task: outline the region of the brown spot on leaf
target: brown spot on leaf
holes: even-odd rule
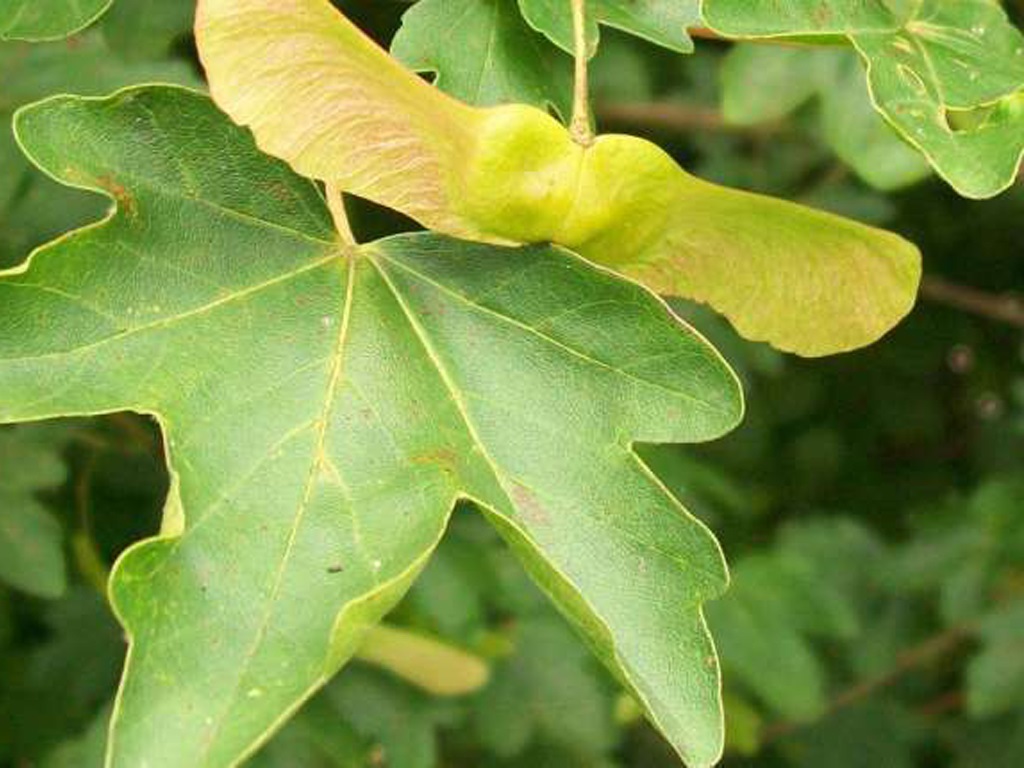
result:
[[[267,192],[278,201],[284,203],[292,203],[294,200],[294,196],[288,186],[281,182],[274,182],[267,185]]]
[[[135,198],[127,189],[108,174],[104,174],[97,179],[99,186],[110,194],[116,202],[119,211],[128,216],[133,217],[137,215],[137,204]]]
[[[518,483],[514,483],[510,494],[513,502],[526,521],[536,525],[544,525],[548,523],[548,512],[534,493],[527,487]]]
[[[437,465],[441,471],[448,475],[455,475],[458,457],[450,448],[442,447],[433,450],[413,455],[410,459],[413,464]]]

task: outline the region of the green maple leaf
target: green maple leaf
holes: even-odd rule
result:
[[[0,723],[17,723],[18,728],[4,728],[0,735],[0,757],[6,765],[40,764],[41,753],[57,740],[85,729],[100,708],[109,702],[123,658],[122,633],[103,598],[89,587],[77,586],[70,589],[60,599],[45,603],[39,616],[44,631],[26,648],[13,644],[5,649],[3,664],[3,684],[0,688]],[[102,759],[79,762],[78,767],[102,765]]]
[[[41,768],[82,768],[82,766],[98,766],[103,764],[110,707],[105,707],[89,724],[87,728],[77,736],[65,740],[47,754],[41,764]]]
[[[992,0],[930,0],[857,2],[801,0],[780,5],[776,0],[703,0],[703,16],[708,26],[722,35],[739,39],[800,37],[823,40],[846,40],[859,52],[866,66],[869,90],[874,107],[912,145],[922,152],[938,173],[965,197],[983,198],[998,194],[1014,182],[1024,151],[1024,37],[1008,20],[999,3]],[[985,113],[966,126],[957,126],[957,113],[986,107]]]
[[[136,82],[168,82],[188,85],[199,84],[192,68],[184,61],[126,62],[119,58],[105,42],[112,17],[105,17],[99,29],[91,29],[70,41],[47,44],[0,42],[0,158],[0,267],[20,261],[30,249],[73,227],[82,225],[102,215],[103,203],[92,196],[87,196],[46,179],[34,171],[16,145],[10,126],[15,108],[57,92],[71,92],[84,95],[99,95]]]
[[[595,765],[613,749],[615,740],[613,709],[614,692],[579,643],[558,619],[543,613],[536,616],[524,616],[515,624],[517,653],[498,667],[493,683],[482,692],[479,705],[474,709],[473,724],[481,743],[497,756],[506,759],[522,754],[531,743],[558,745],[588,759],[587,765]]]
[[[607,25],[637,36],[666,48],[682,53],[691,53],[694,45],[687,32],[688,27],[696,26],[700,23],[699,0],[586,0],[586,37],[589,51],[593,54],[597,49],[599,41],[599,25]],[[556,45],[571,55],[574,51],[573,28],[570,2],[566,0],[518,0],[521,12],[530,25],[545,35]]]
[[[828,583],[805,557],[784,550],[748,556],[733,565],[734,580],[727,597],[711,606],[710,623],[719,642],[729,679],[739,683],[782,717],[795,720],[809,720],[822,712],[825,706],[825,671],[810,641],[816,635],[835,640],[849,639],[857,634],[856,615],[845,596]]]
[[[420,0],[403,15],[402,24],[391,44],[391,53],[413,71],[436,72],[435,85],[455,97],[480,106],[519,102],[545,108],[553,105],[566,119],[571,111],[572,88],[570,59],[553,48],[522,19],[514,0]]]
[[[967,707],[972,716],[979,718],[990,717],[1019,709],[1024,701],[1022,686],[1024,682],[1024,661],[1019,650],[1024,639],[1024,599],[1018,598],[993,610],[979,622],[979,633],[982,643],[981,651],[969,662],[966,675],[967,691]]]
[[[0,7],[0,40],[17,40],[34,41],[53,40],[66,37],[86,27],[102,15],[114,0],[5,0]]]
[[[438,763],[440,728],[454,721],[455,712],[451,702],[429,697],[387,676],[371,674],[369,670],[354,668],[325,688],[319,699],[329,708],[334,723],[340,722],[372,746],[360,762],[351,761],[352,767],[379,764],[418,768],[434,768]]]
[[[173,486],[161,535],[130,548],[115,567],[110,594],[132,642],[111,731],[109,765],[229,765],[249,754],[352,655],[369,629],[395,604],[431,555],[459,498],[472,499],[689,762],[707,766],[721,751],[719,673],[699,606],[722,590],[726,576],[721,554],[709,532],[683,510],[632,451],[633,441],[670,442],[708,440],[734,427],[743,410],[737,380],[715,351],[647,291],[554,246],[499,247],[426,234],[401,236],[358,247],[340,241],[315,186],[256,150],[251,139],[196,92],[164,87],[127,90],[104,100],[60,96],[23,110],[16,121],[20,141],[36,164],[66,184],[103,191],[118,203],[116,216],[37,251],[27,265],[0,278],[0,423],[127,409],[156,415],[164,431]]]
[[[65,590],[66,580],[62,530],[58,521],[38,500],[37,493],[61,485],[66,478],[66,470],[60,454],[62,433],[42,428],[18,428],[0,431],[0,581],[35,595],[50,598],[59,596]]]
[[[929,175],[931,170],[926,160],[877,114],[870,99],[861,69],[852,51],[831,47],[787,47],[740,43],[725,58],[721,72],[723,116],[732,124],[747,125],[781,119],[814,97],[820,101],[819,116],[822,136],[838,157],[874,188],[888,191],[908,186]]]
[[[346,720],[345,714],[332,704],[325,691],[304,704],[302,708],[272,740],[246,763],[247,768],[291,768],[295,766],[326,768],[361,768],[371,764],[383,749],[378,747],[376,753]]]

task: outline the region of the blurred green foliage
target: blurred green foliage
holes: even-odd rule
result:
[[[688,58],[606,27],[592,68],[598,123],[608,128],[650,135],[703,177],[823,206],[895,229],[922,245],[928,275],[921,304],[901,327],[870,349],[826,360],[803,361],[739,339],[724,322],[697,306],[674,304],[731,359],[748,390],[749,416],[733,436],[698,449],[648,446],[643,456],[668,485],[717,532],[732,565],[734,587],[708,611],[725,670],[729,746],[724,765],[832,768],[922,766],[1024,766],[1024,325],[978,314],[978,305],[928,288],[937,278],[992,308],[1009,306],[998,297],[1024,290],[1024,184],[987,203],[965,202],[928,174],[885,125],[865,112],[863,80],[849,77],[848,53],[748,47],[701,40]],[[379,669],[356,663],[308,704],[250,763],[257,766],[429,768],[433,766],[649,767],[676,765],[675,758],[470,508],[460,510],[440,552],[390,621],[476,652],[492,666],[491,681],[476,694],[452,698],[434,697]],[[125,641],[97,588],[107,567],[129,543],[156,530],[167,487],[159,432],[142,416],[120,414],[105,418],[0,429],[0,766],[99,766]],[[187,32],[190,2],[119,3],[100,23],[67,41],[34,45],[0,42],[0,265],[15,265],[44,240],[103,215],[104,203],[45,180],[20,159],[8,124],[19,105],[55,92],[103,93],[126,83],[157,80],[201,84]],[[345,10],[387,44],[406,5],[351,1]],[[356,232],[387,232],[409,225],[383,211],[353,202]]]

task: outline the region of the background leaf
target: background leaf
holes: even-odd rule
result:
[[[102,29],[105,38],[112,49],[128,60],[164,58],[173,46],[187,39],[191,32],[195,7],[195,0],[118,0],[103,19]]]
[[[968,705],[972,714],[980,718],[1015,710],[1024,705],[1024,664],[1020,650],[1024,640],[1024,601],[1019,600],[996,610],[981,623],[980,633],[984,643],[983,650],[973,659],[967,671],[968,693]]]
[[[497,670],[494,682],[481,695],[473,725],[482,743],[499,757],[508,758],[523,754],[530,743],[559,746],[583,764],[593,764],[607,756],[612,745],[612,713],[604,682],[595,672],[592,659],[561,623],[552,617],[525,621],[517,627],[514,641],[520,652]]]
[[[59,452],[61,445],[60,435],[45,429],[24,427],[17,430],[0,433],[0,579],[17,588],[42,597],[57,597],[65,590],[66,582],[62,530],[56,519],[37,498],[38,491],[54,489],[65,481],[65,468]]]
[[[55,92],[73,92],[87,95],[100,94],[137,81],[154,81],[199,84],[194,71],[187,63],[159,57],[153,62],[125,62],[106,44],[103,34],[108,26],[105,20],[98,30],[91,30],[67,41],[34,45],[14,42],[0,43],[0,162],[3,171],[0,175],[0,268],[20,262],[35,247],[73,227],[84,225],[102,215],[106,206],[104,202],[53,182],[34,171],[15,144],[10,121],[16,108]],[[132,3],[119,3],[130,10]]]
[[[391,42],[391,53],[413,71],[436,73],[435,84],[444,91],[471,104],[482,106],[519,102],[543,108],[554,107],[567,122],[571,111],[571,60],[557,51],[523,21],[514,0],[420,0],[402,16],[402,25]]]
[[[1024,595],[1024,556],[1018,548],[1024,449],[1024,385],[1012,299],[1024,287],[1018,222],[1024,217],[1024,186],[983,204],[959,199],[935,179],[893,195],[872,189],[837,159],[822,130],[820,99],[763,123],[723,123],[718,86],[731,46],[704,41],[686,58],[606,26],[591,68],[598,118],[606,129],[648,136],[697,176],[827,208],[902,232],[922,246],[926,267],[924,296],[900,328],[859,353],[809,362],[742,340],[720,316],[682,299],[671,305],[727,355],[749,391],[749,413],[740,430],[707,446],[639,445],[639,451],[672,490],[715,531],[731,561],[801,559],[856,617],[855,635],[807,633],[807,616],[787,610],[786,623],[815,658],[829,705],[869,691],[831,716],[790,722],[752,694],[724,652],[728,768],[876,765],[947,765],[953,768],[1017,768],[1024,763],[1024,716],[1002,693],[989,714],[972,710],[973,664],[994,647],[976,630]],[[600,742],[612,751],[595,756],[589,743],[553,744],[539,728],[516,755],[502,758],[482,744],[474,727],[486,697],[433,698],[356,661],[312,700],[250,762],[254,765],[364,768],[396,755],[423,757],[447,768],[599,768],[678,768],[680,760],[569,632],[559,632],[560,655],[530,686],[574,690],[577,667],[560,659],[582,660],[600,711],[616,713]],[[60,599],[46,600],[0,585],[0,765],[45,765],[65,754],[75,767],[102,763],[75,748],[92,736],[102,739],[124,649],[122,634],[72,556],[66,573],[71,587]],[[467,508],[456,513],[438,553],[388,622],[470,649],[498,666],[543,650],[517,642],[519,625],[562,622],[485,520]],[[66,540],[82,541],[82,509],[103,566],[132,542],[157,530],[168,481],[159,430],[150,418],[122,413],[74,423],[60,449],[70,482],[43,495]],[[47,182],[51,190],[18,210],[17,237],[31,221],[50,221],[48,231],[7,254],[17,261],[44,238],[103,215],[110,202]],[[52,92],[89,88],[91,69],[55,55],[11,79],[0,75],[0,92],[54,69]],[[340,3],[373,38],[386,45],[407,3]],[[360,240],[369,240],[413,226],[385,210],[354,203],[349,210]],[[790,77],[834,77],[821,48],[758,45],[759,51],[796,51]],[[974,289],[1001,320],[952,307],[929,292],[936,279],[947,290]],[[155,47],[149,57],[195,65],[190,41],[184,37],[167,53]],[[348,712],[327,697],[335,686],[355,679]],[[747,583],[754,599],[771,603],[779,586]],[[985,117],[985,110],[953,114],[956,125],[970,125]],[[1013,680],[1014,659],[1008,659],[994,683]],[[74,213],[74,199],[94,204],[93,213]],[[33,662],[55,647],[64,661]],[[6,217],[0,233],[13,238],[17,222]],[[782,99],[789,91],[766,88],[753,92]],[[943,652],[918,656],[938,638]]]
[[[625,3],[618,0],[586,0],[586,37],[591,55],[598,49],[599,25],[606,25],[629,33],[679,53],[690,53],[694,48],[687,29],[699,23],[698,0],[631,0]],[[570,55],[574,52],[571,4],[557,0],[518,0],[519,7],[529,24]]]
[[[703,12],[707,24],[722,35],[739,38],[820,36],[846,38],[860,53],[866,65],[872,100],[885,119],[926,156],[937,172],[962,195],[977,198],[990,197],[1004,190],[1014,181],[1024,149],[1024,113],[1017,94],[1024,86],[1024,37],[1008,20],[1000,5],[990,0],[967,0],[955,3],[932,0],[911,4],[860,4],[801,2],[787,4],[781,13],[776,3],[705,0]],[[956,127],[953,111],[987,107],[997,105],[969,127]]]
[[[862,70],[852,52],[829,48],[792,48],[740,43],[730,51],[722,67],[722,108],[725,119],[735,125],[754,125],[780,120],[815,97],[819,99],[819,129],[824,139],[842,161],[848,165],[868,184],[880,190],[898,189],[916,183],[930,174],[930,168],[926,161],[876,114],[866,88]]]
[[[113,0],[6,0],[0,10],[0,40],[15,40],[36,41],[60,39],[80,30],[96,20],[111,4]]]
[[[87,732],[100,710],[110,702],[124,653],[122,635],[104,600],[91,590],[79,587],[67,591],[61,599],[46,604],[33,630],[37,634],[32,643],[16,642],[5,648],[2,673],[3,686],[0,690],[0,715],[4,722],[16,726],[0,730],[0,755],[6,759],[30,756],[39,761],[68,741],[69,733],[76,742],[83,738],[89,744],[96,744]],[[76,753],[78,748],[67,745]]]

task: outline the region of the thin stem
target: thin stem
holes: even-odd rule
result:
[[[973,628],[970,624],[964,623],[950,628],[901,653],[897,658],[893,666],[881,674],[863,681],[844,691],[834,698],[815,722],[864,700],[877,692],[898,682],[909,672],[932,663],[961,648],[971,636]],[[769,743],[797,731],[810,723],[785,721],[768,726],[762,734],[763,742]]]
[[[596,106],[599,122],[636,126],[645,129],[718,132],[755,137],[779,136],[796,133],[793,127],[781,122],[769,122],[752,125],[736,125],[727,123],[717,109],[684,104],[657,102],[611,102]]]
[[[921,297],[931,302],[947,306],[965,312],[1024,329],[1024,302],[1012,295],[1002,295],[992,294],[972,287],[955,284],[937,276],[924,276],[920,289]]]
[[[588,71],[588,55],[586,39],[585,12],[585,0],[571,0],[573,18],[575,71],[573,111],[570,130],[574,141],[583,146],[589,146],[594,140],[590,119]]]

